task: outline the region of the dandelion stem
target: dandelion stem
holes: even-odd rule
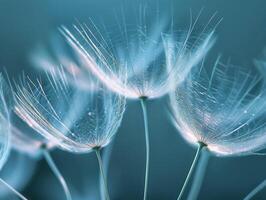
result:
[[[249,193],[244,199],[245,200],[250,200],[251,199],[259,192],[264,188],[266,187],[266,180],[263,181]]]
[[[198,196],[204,179],[208,163],[209,159],[209,155],[208,153],[203,151],[202,154],[203,155],[199,158],[199,162],[194,176],[192,185],[187,199],[190,200],[196,200]]]
[[[27,200],[27,198],[25,197],[10,185],[1,178],[0,177],[0,182],[4,185],[9,189],[16,195],[21,199],[23,200]]]
[[[181,200],[183,193],[184,193],[187,186],[191,177],[198,162],[201,152],[202,148],[206,145],[202,143],[199,143],[196,154],[193,161],[189,171],[186,178],[178,197],[177,200]]]
[[[68,187],[64,178],[60,172],[57,167],[48,150],[44,148],[43,147],[43,152],[45,159],[47,162],[50,168],[56,177],[59,181],[62,186],[67,200],[72,200],[70,192]]]
[[[149,175],[149,169],[150,151],[149,134],[148,124],[148,120],[146,104],[146,97],[141,97],[143,98],[140,98],[142,110],[143,112],[144,125],[145,131],[146,151],[146,161],[145,176],[144,193],[143,200],[146,200],[147,198],[148,181]]]
[[[96,148],[94,149],[96,154],[99,166],[101,177],[104,184],[105,199],[108,200],[110,200],[109,192],[108,191],[108,187],[107,180],[105,176],[103,167],[102,158],[100,152],[100,148]]]

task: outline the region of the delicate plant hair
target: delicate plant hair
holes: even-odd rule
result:
[[[70,84],[74,85],[75,87],[79,87],[85,90],[93,90],[98,88],[93,77],[87,70],[85,70],[83,66],[87,63],[82,62],[84,61],[65,40],[62,36],[54,33],[51,35],[51,39],[49,43],[45,45],[40,44],[36,46],[30,55],[30,60],[34,68],[36,68],[47,73],[51,73],[51,75],[59,78],[60,79],[64,78]],[[65,77],[59,77],[63,75]]]
[[[34,158],[39,158],[42,153],[42,148],[51,149],[55,147],[55,144],[53,144],[45,138],[38,133],[18,116],[15,112],[15,98],[16,98],[14,94],[16,93],[14,86],[16,82],[13,78],[12,80],[6,71],[4,76],[7,81],[8,85],[8,90],[10,91],[8,95],[9,97],[9,107],[10,119],[11,147],[15,150]],[[25,74],[23,73],[22,77],[25,77]]]
[[[108,39],[111,37],[102,34],[102,31],[91,22],[90,25],[78,23],[77,25],[73,25],[73,31],[63,26],[59,29],[79,57],[83,59],[84,68],[96,77],[111,90],[128,98],[134,99],[142,97],[157,98],[166,94],[185,79],[188,73],[207,53],[213,45],[215,41],[214,30],[207,31],[205,26],[202,32],[195,39],[193,33],[198,17],[190,26],[187,32],[182,31],[177,34],[172,29],[167,20],[159,20],[150,26],[142,22],[135,29],[131,35],[128,27],[125,23],[112,29],[118,30],[121,35],[117,36],[122,42],[114,44],[114,40]]]
[[[52,76],[50,72],[48,73],[45,80],[38,79],[36,83],[26,77],[24,81],[16,85],[17,90],[16,97],[16,104],[15,111],[21,118],[39,133],[49,140],[66,150],[73,152],[88,152],[97,146],[102,147],[108,144],[117,130],[121,122],[125,107],[125,103],[124,99],[118,95],[111,93],[100,88],[96,91],[92,91],[84,90],[67,83],[67,80],[63,74],[60,76]]]
[[[230,64],[222,64],[218,58],[214,65],[209,73],[204,63],[196,68],[176,91],[170,95],[170,99],[172,111],[172,119],[175,125],[178,129],[183,137],[189,142],[193,144],[200,142],[205,144],[210,151],[216,154],[225,156],[230,155],[240,155],[253,153],[265,147],[266,131],[265,112],[266,104],[263,93],[260,86],[261,80],[259,77],[245,68],[234,66]]]

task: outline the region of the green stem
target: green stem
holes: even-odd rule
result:
[[[10,190],[17,196],[21,199],[23,200],[27,200],[27,198],[26,198],[20,193],[10,185],[1,178],[0,177],[0,182],[4,185]]]
[[[49,151],[44,148],[43,151],[43,152],[45,159],[47,162],[50,168],[56,177],[59,181],[62,186],[67,200],[72,200],[70,192],[68,187],[64,178],[58,169],[56,165],[49,152]]]
[[[100,152],[100,148],[96,148],[94,149],[96,154],[99,166],[101,177],[104,184],[105,199],[108,200],[110,200],[109,192],[108,191],[108,187],[107,180],[104,173],[103,165],[101,156]]]
[[[204,179],[207,167],[208,166],[209,156],[208,152],[203,151],[202,154],[202,155],[199,160],[198,166],[197,166],[193,180],[193,182],[187,199],[190,200],[196,200],[200,192],[201,187]]]
[[[180,193],[179,194],[178,198],[177,199],[177,200],[181,200],[183,193],[184,193],[187,186],[191,177],[198,162],[201,152],[202,149],[205,145],[203,143],[199,143],[196,154],[193,161],[189,171],[186,178]]]
[[[245,200],[250,200],[251,199],[259,192],[264,188],[265,188],[266,184],[266,180],[265,180],[262,182],[248,194],[244,199]]]
[[[143,113],[144,124],[145,132],[146,152],[146,161],[145,174],[145,178],[144,191],[143,200],[146,200],[147,198],[148,181],[149,177],[149,169],[150,151],[149,133],[148,124],[148,120],[146,104],[146,97],[141,97],[143,98],[140,98],[141,105]]]

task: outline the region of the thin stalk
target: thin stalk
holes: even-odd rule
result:
[[[202,148],[206,145],[202,143],[199,143],[196,154],[193,161],[189,171],[186,178],[178,197],[177,200],[181,200],[183,193],[184,193],[187,186],[191,177],[198,162],[201,152]]]
[[[143,200],[146,200],[147,198],[148,181],[149,177],[149,171],[150,153],[150,146],[149,137],[148,120],[146,104],[146,97],[141,97],[143,98],[140,98],[141,105],[143,113],[144,124],[145,132],[146,152],[146,161],[145,174],[145,178],[144,191]]]
[[[245,200],[250,200],[251,199],[264,188],[266,187],[266,180],[263,181],[249,193],[244,199]]]
[[[107,176],[108,178],[108,171],[107,169],[109,168],[111,155],[113,150],[114,144],[114,142],[113,142],[108,145],[108,151],[106,148],[107,152],[106,150],[104,154],[102,157],[103,166],[106,178]],[[105,187],[103,182],[101,178],[100,181],[100,195],[101,199],[103,199],[105,195],[105,194],[104,190],[105,191],[104,187]]]
[[[17,196],[21,199],[23,200],[27,200],[27,198],[25,197],[10,185],[1,178],[0,177],[0,182],[4,185],[10,190]]]
[[[190,200],[196,200],[200,192],[201,187],[204,179],[208,163],[209,159],[209,155],[208,152],[203,151],[202,154],[203,155],[199,158],[199,162],[195,172],[192,185],[187,199]]]
[[[104,186],[105,199],[108,200],[110,200],[109,192],[108,191],[108,187],[107,180],[105,176],[103,167],[102,158],[100,152],[100,148],[96,148],[94,149],[96,154],[99,166],[101,176]]]
[[[72,198],[68,187],[64,178],[58,169],[56,165],[49,152],[49,151],[44,148],[43,151],[43,152],[45,159],[47,162],[50,168],[60,183],[63,188],[65,195],[67,200],[72,200]]]

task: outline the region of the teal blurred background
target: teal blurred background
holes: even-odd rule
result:
[[[223,18],[217,29],[218,41],[209,56],[214,58],[220,53],[234,64],[254,68],[253,60],[260,57],[266,43],[266,1],[262,0],[249,1],[245,0],[224,1],[218,0],[176,0],[136,1],[114,0],[29,0],[25,1],[13,0],[0,0],[0,66],[6,67],[9,73],[16,75],[23,70],[31,71],[32,67],[29,61],[29,55],[37,45],[48,42],[50,37],[61,24],[68,25],[75,23],[76,19],[82,22],[88,22],[90,18],[96,18],[100,21],[108,23],[112,14],[118,10],[136,8],[141,4],[146,4],[148,9],[155,9],[159,7],[159,11],[170,15],[174,12],[174,20],[180,25],[181,29],[188,26],[190,9],[196,15],[204,8],[199,23],[204,24],[217,11],[217,18]],[[151,137],[151,172],[148,196],[150,200],[174,200],[177,196],[194,156],[195,150],[182,139],[169,121],[167,111],[167,97],[156,101],[151,101],[148,106]],[[140,106],[138,102],[130,101],[123,121],[116,138],[110,146],[105,149],[104,154],[110,154],[110,159],[108,171],[108,178],[112,200],[133,200],[142,198],[144,179],[145,156],[144,139],[144,131]],[[199,199],[206,200],[242,199],[252,189],[259,183],[266,178],[266,157],[251,157],[221,158],[211,157]],[[66,179],[76,200],[90,199],[95,200],[99,199],[97,162],[95,154],[81,155],[76,155],[57,150],[51,153]],[[26,187],[22,192],[30,199],[37,200],[52,200],[65,199],[61,187],[43,160],[34,161],[33,165],[37,165],[35,171]],[[256,200],[266,199],[266,190],[257,195]],[[11,174],[14,166],[10,164],[7,171]],[[16,198],[9,196],[3,199],[11,200]],[[31,169],[26,167],[25,172]]]

